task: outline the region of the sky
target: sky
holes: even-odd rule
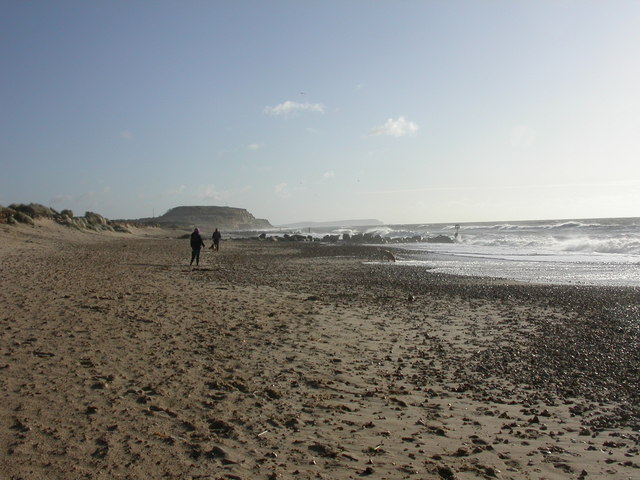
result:
[[[614,217],[640,216],[640,0],[555,0],[349,0],[107,1],[103,2],[0,0],[0,205],[35,202],[80,215],[92,210],[114,220],[157,216],[180,205],[213,205],[243,208],[273,224],[371,218],[390,224]]]

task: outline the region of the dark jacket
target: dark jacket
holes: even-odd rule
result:
[[[205,245],[200,234],[194,231],[191,235],[190,240],[191,248],[195,250],[199,250],[200,248],[205,246]]]

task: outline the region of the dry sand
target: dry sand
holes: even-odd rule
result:
[[[199,269],[188,268],[189,240],[176,240],[177,233],[148,229],[130,235],[83,233],[40,222],[37,228],[0,226],[0,479],[14,479],[470,479],[640,478],[639,333],[638,289],[535,286],[437,275],[422,269],[376,261],[376,249],[251,241],[223,241],[220,252],[204,251]]]

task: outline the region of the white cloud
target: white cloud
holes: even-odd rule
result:
[[[87,191],[89,192],[84,192],[78,195],[74,200],[77,201],[85,201],[94,199],[96,196],[96,192],[92,191]]]
[[[221,197],[221,193],[212,185],[201,187],[197,195],[200,200],[209,201],[214,201],[212,200],[218,201]]]
[[[408,193],[440,192],[479,191],[485,192],[490,191],[503,191],[514,190],[518,191],[529,190],[553,190],[586,189],[592,192],[594,189],[609,188],[621,189],[628,188],[636,188],[640,186],[640,182],[633,180],[625,181],[594,183],[583,183],[529,184],[496,185],[492,186],[449,186],[433,187],[411,188],[370,191],[364,191],[358,192],[359,194],[374,195],[394,195]]]
[[[335,176],[335,172],[333,171],[328,171],[323,174],[323,179],[327,179],[331,178]]]
[[[302,112],[308,112],[324,114],[325,108],[322,104],[316,103],[300,103],[288,100],[275,106],[269,106],[265,107],[264,112],[269,115],[275,116],[279,116],[281,115],[286,116]]]
[[[279,197],[284,198],[290,197],[291,195],[288,188],[288,184],[283,182],[279,184],[275,185],[274,190],[275,194]]]
[[[397,119],[388,119],[384,125],[372,129],[371,135],[376,136],[380,136],[384,135],[389,136],[400,137],[414,134],[419,128],[417,124],[407,120],[402,116]]]
[[[71,195],[58,195],[54,197],[50,200],[50,204],[54,205],[62,203],[69,202],[73,201],[74,197]]]
[[[170,188],[167,192],[168,195],[176,195],[181,193],[185,191],[186,189],[186,185],[182,184],[178,186],[173,188]]]
[[[120,138],[127,140],[129,140],[133,138],[133,134],[129,130],[125,130],[120,133]]]
[[[108,199],[111,193],[111,186],[104,186],[100,191],[86,191],[75,195],[67,194],[56,195],[50,199],[50,205],[60,205],[67,208],[72,208],[76,209],[80,208],[87,209],[91,208],[92,209],[100,205],[101,201],[104,204],[105,199]]]
[[[251,145],[250,143],[247,147],[249,150],[256,151],[263,148],[264,146],[263,144],[253,143]]]
[[[245,185],[241,187],[231,189],[221,190],[214,185],[203,185],[198,188],[197,193],[192,196],[199,201],[216,202],[220,205],[235,201],[240,198],[245,194],[252,191],[253,187],[250,185]]]
[[[77,195],[61,195],[53,198],[56,202],[60,201],[79,202],[89,201],[93,201],[98,194],[94,191],[86,191],[88,192],[83,192]]]

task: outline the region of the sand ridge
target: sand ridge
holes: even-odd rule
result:
[[[368,249],[225,240],[219,252],[205,251],[199,268],[188,268],[188,242],[165,235],[88,235],[80,232],[64,238],[43,229],[15,235],[2,251],[0,358],[1,405],[0,472],[7,478],[51,479],[172,478],[180,479],[325,478],[506,478],[635,478],[639,475],[637,404],[637,350],[624,353],[618,345],[600,346],[603,355],[626,354],[624,361],[602,359],[600,363],[610,374],[577,381],[550,378],[559,353],[545,345],[557,346],[545,332],[570,332],[573,325],[590,326],[614,305],[631,314],[637,290],[587,290],[589,299],[579,303],[580,292],[433,276],[398,265],[378,265]],[[582,345],[558,344],[588,371],[590,360],[580,358]],[[624,329],[625,345],[637,343],[637,331],[620,323],[610,329]],[[595,302],[599,292],[610,301]],[[620,386],[613,395],[607,382]],[[607,326],[597,335],[606,338]]]

